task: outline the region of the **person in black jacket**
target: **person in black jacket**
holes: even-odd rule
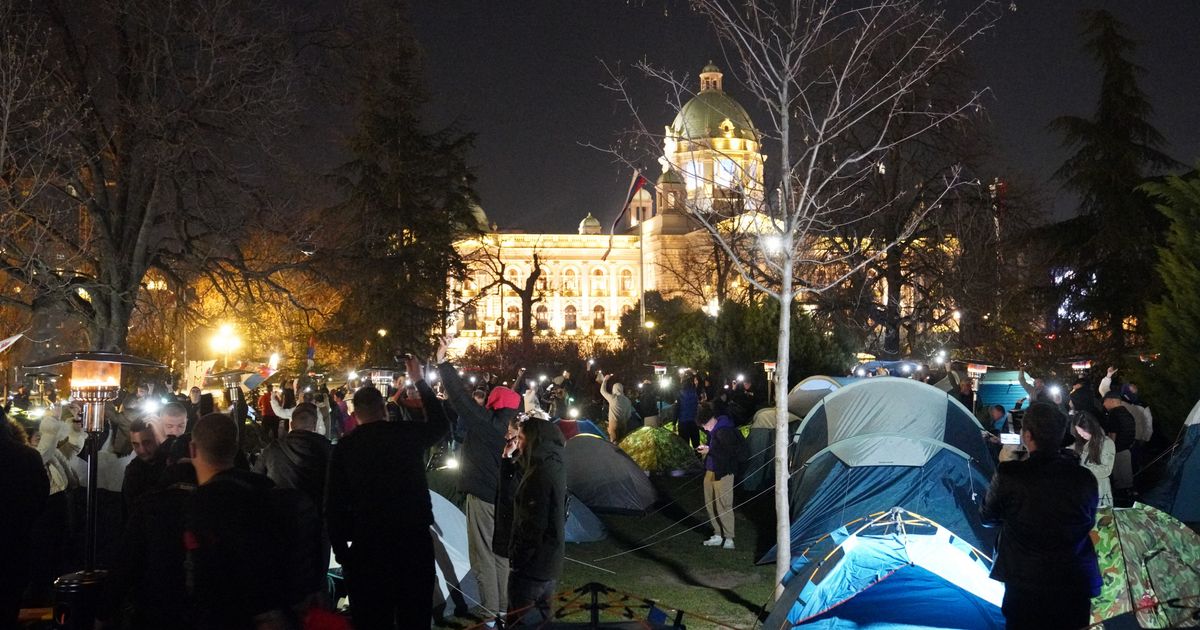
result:
[[[135,457],[125,468],[122,486],[122,494],[126,509],[126,515],[130,514],[137,499],[155,488],[166,466],[166,452],[159,449],[158,436],[152,424],[138,418],[130,424],[130,437]]]
[[[472,568],[478,581],[481,606],[486,614],[498,614],[506,610],[509,563],[507,559],[494,551],[494,537],[496,529],[496,503],[498,494],[502,452],[505,446],[505,434],[521,403],[521,397],[514,390],[499,386],[492,389],[483,406],[477,404],[455,367],[445,360],[449,338],[442,340],[437,352],[438,372],[452,407],[457,414],[459,425],[466,430],[460,453],[459,490],[466,495],[466,511],[468,532],[468,551]]]
[[[1123,405],[1120,394],[1116,391],[1110,390],[1105,394],[1102,402],[1105,413],[1101,420],[1102,427],[1110,439],[1114,441],[1116,448],[1116,454],[1111,475],[1114,503],[1117,507],[1131,507],[1133,502],[1132,492],[1134,486],[1131,448],[1135,441],[1137,433],[1137,423],[1130,411]]]
[[[565,441],[559,429],[552,422],[531,418],[522,423],[516,447],[520,453],[519,462],[523,473],[514,497],[514,514],[509,555],[511,570],[508,587],[510,616],[508,625],[539,624],[550,619],[552,598],[562,569],[565,542],[566,498],[566,476],[563,456]]]
[[[38,451],[23,443],[23,433],[5,417],[4,409],[0,406],[0,505],[4,515],[0,520],[0,540],[4,541],[4,560],[0,561],[0,628],[16,627],[22,593],[30,578],[31,561],[29,540],[31,530],[47,503],[50,490],[50,481]]]
[[[316,406],[311,403],[301,403],[293,409],[291,431],[265,448],[254,466],[253,471],[268,476],[279,488],[292,488],[302,491],[319,507],[324,501],[324,488],[332,445],[326,437],[316,432],[319,413]]]
[[[333,447],[326,490],[325,515],[331,544],[346,577],[354,626],[359,630],[430,628],[435,577],[434,550],[430,528],[434,521],[425,472],[425,452],[445,437],[449,424],[440,403],[424,379],[415,381],[424,409],[425,421],[388,422],[384,396],[374,387],[363,387],[353,394],[353,402],[359,426]],[[417,359],[407,358],[408,375],[424,374]]]
[[[715,416],[711,403],[701,403],[698,412],[697,421],[708,435],[708,443],[696,449],[704,458],[705,473],[703,485],[705,504],[714,535],[701,544],[707,546],[721,546],[726,549],[734,549],[735,523],[733,508],[733,492],[742,436],[731,419],[725,415]]]
[[[1021,436],[1030,454],[1027,460],[1000,463],[981,511],[985,525],[1001,527],[996,558],[990,577],[1006,584],[1002,608],[1009,629],[1035,628],[1049,630],[1082,628],[1089,624],[1092,597],[1098,595],[1102,582],[1090,532],[1095,522],[1098,491],[1096,477],[1080,464],[1073,453],[1059,449],[1067,428],[1067,418],[1051,403],[1039,402],[1032,405],[1024,415]]]

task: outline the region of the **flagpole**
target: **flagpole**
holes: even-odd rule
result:
[[[644,252],[645,230],[645,222],[644,217],[638,222],[639,234],[639,290],[640,320],[639,325],[640,329],[644,330],[646,321],[645,308],[645,299],[646,291],[644,281],[645,276],[644,273],[645,259]]]

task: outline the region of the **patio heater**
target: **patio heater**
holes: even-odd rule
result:
[[[246,375],[254,373],[246,370],[235,369],[220,372],[212,375],[213,377],[221,380],[224,389],[228,398],[233,404],[232,418],[240,428],[242,420],[240,416],[240,409],[238,403],[238,394]]]
[[[396,372],[393,368],[385,367],[372,367],[359,370],[360,374],[365,371],[370,382],[387,398],[393,380]]]
[[[93,627],[97,601],[106,572],[95,567],[96,547],[98,454],[105,427],[105,407],[119,396],[122,367],[166,368],[163,364],[130,355],[104,352],[78,352],[47,359],[24,366],[28,368],[44,368],[61,365],[71,365],[70,391],[72,400],[82,404],[82,429],[87,433],[88,473],[86,495],[85,542],[83,570],[56,578],[53,616],[56,627],[64,629],[81,630]]]
[[[774,402],[775,383],[774,381],[777,363],[775,360],[765,360],[760,361],[767,376],[768,392],[768,402]]]

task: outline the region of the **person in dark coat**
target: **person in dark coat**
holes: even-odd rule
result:
[[[49,478],[38,451],[24,443],[22,431],[7,419],[2,407],[0,407],[0,501],[4,514],[0,521],[0,541],[4,541],[4,549],[0,561],[0,628],[15,628],[20,607],[22,594],[30,578],[31,560],[29,543],[31,530],[47,503],[50,490]]]
[[[353,394],[353,402],[359,426],[334,446],[329,466],[325,511],[329,538],[346,577],[354,626],[359,630],[429,628],[432,620],[432,604],[435,581],[434,547],[430,529],[434,519],[425,473],[425,452],[445,438],[449,425],[439,401],[424,379],[415,381],[425,412],[425,421],[388,422],[384,396],[374,387],[363,387]],[[408,358],[408,374],[424,374],[418,361]]]
[[[685,378],[678,397],[676,412],[678,434],[693,448],[700,446],[700,439],[699,428],[696,421],[698,406],[700,401],[699,378],[689,373]]]
[[[1102,403],[1105,414],[1101,419],[1102,426],[1108,437],[1115,442],[1116,452],[1111,475],[1114,503],[1117,507],[1132,507],[1134,485],[1131,447],[1133,446],[1137,435],[1137,423],[1135,418],[1123,404],[1119,392],[1110,390],[1104,395]]]
[[[238,426],[232,418],[223,414],[213,413],[201,417],[196,423],[189,448],[198,484],[189,502],[183,544],[187,558],[185,566],[194,622],[199,630],[250,630],[261,625],[283,623],[285,612],[297,601],[288,588],[292,565],[288,545],[296,542],[276,533],[276,528],[294,526],[293,515],[279,510],[272,482],[264,476],[234,467],[238,446]]]
[[[735,531],[733,505],[733,493],[742,437],[733,421],[726,415],[715,415],[711,403],[701,403],[698,415],[698,421],[709,436],[708,443],[697,448],[698,452],[704,456],[705,473],[703,487],[705,504],[714,535],[703,542],[704,546],[721,546],[725,549],[735,549]]]
[[[134,630],[155,630],[159,629],[190,630],[195,627],[185,568],[187,552],[183,544],[189,502],[197,484],[195,470],[189,460],[164,468],[159,480],[161,486],[143,494],[134,501],[121,542],[117,560],[104,584],[105,591],[97,617],[103,628],[115,623],[119,614],[126,617],[124,625],[111,627],[128,627]]]
[[[160,451],[157,434],[152,425],[138,418],[130,424],[130,437],[135,457],[125,468],[122,486],[122,493],[127,515],[131,513],[137,499],[155,488],[166,466],[166,452]]]
[[[459,490],[466,495],[466,511],[468,532],[468,551],[472,568],[478,580],[481,606],[486,614],[496,614],[506,610],[509,563],[506,558],[494,551],[494,536],[496,528],[496,505],[501,464],[501,454],[505,446],[505,434],[521,403],[521,396],[507,387],[492,388],[483,407],[476,403],[455,367],[445,359],[449,339],[443,339],[437,353],[438,372],[450,402],[458,417],[458,425],[466,430],[460,453]]]
[[[318,417],[317,407],[311,403],[301,403],[293,410],[291,431],[265,448],[253,467],[254,472],[266,475],[277,487],[297,489],[303,492],[319,507],[324,503],[324,489],[332,444],[325,436],[316,432]]]
[[[1022,420],[1022,440],[1030,454],[1026,460],[1001,462],[988,490],[981,513],[984,524],[1001,528],[992,578],[1006,584],[1002,608],[1009,629],[1075,629],[1087,626],[1090,618],[1091,598],[1099,594],[1102,583],[1096,553],[1089,535],[1095,523],[1098,495],[1096,477],[1080,464],[1072,452],[1059,449],[1067,428],[1067,419],[1053,403],[1040,402],[1032,404]]]
[[[515,507],[515,494],[523,476],[521,467],[517,459],[518,455],[517,448],[520,432],[520,416],[514,416],[510,421],[508,430],[505,435],[505,445],[502,455],[498,489],[495,501],[495,515],[492,542],[492,550],[497,556],[507,560],[512,537],[512,529]],[[506,584],[503,592],[508,592]]]
[[[566,476],[563,458],[565,442],[559,429],[552,422],[531,418],[521,424],[517,448],[520,453],[519,460],[523,473],[514,497],[514,514],[509,555],[511,569],[508,588],[509,595],[510,625],[539,624],[551,618],[551,604],[562,567],[565,549],[566,491]]]

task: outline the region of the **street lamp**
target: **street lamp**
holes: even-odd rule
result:
[[[227,369],[229,354],[241,347],[242,341],[235,332],[232,324],[222,324],[214,335],[210,340],[210,346],[214,352],[224,357],[223,367]]]
[[[777,363],[775,360],[764,360],[761,361],[768,380],[768,402],[773,401],[774,397],[775,385],[774,380]]]
[[[648,320],[643,323],[644,328],[648,330],[652,330],[655,328],[656,324],[654,321]]]
[[[130,355],[104,352],[77,352],[50,358],[24,367],[43,368],[67,364],[71,365],[70,389],[72,400],[81,403],[83,430],[87,433],[88,471],[84,539],[84,571],[61,576],[55,582],[55,618],[59,628],[79,629],[92,628],[106,571],[96,569],[95,563],[98,496],[97,491],[100,442],[105,430],[105,405],[115,400],[119,393],[122,366],[165,368],[163,364]]]

